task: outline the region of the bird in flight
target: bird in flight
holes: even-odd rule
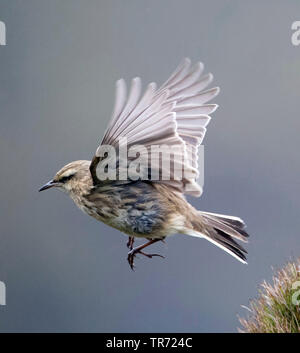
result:
[[[245,230],[245,223],[238,217],[200,211],[196,209],[186,200],[185,195],[200,196],[203,188],[196,182],[199,176],[198,167],[198,148],[204,137],[210,116],[217,108],[217,104],[206,104],[219,93],[219,88],[206,89],[213,79],[212,74],[203,75],[203,64],[199,62],[193,66],[187,57],[161,87],[157,88],[155,83],[150,83],[141,96],[141,79],[133,78],[128,96],[124,79],[117,81],[114,108],[110,122],[100,145],[91,161],[81,160],[71,162],[58,171],[52,179],[38,191],[55,188],[65,191],[83,212],[130,236],[127,243],[129,250],[127,258],[129,265],[134,270],[134,257],[138,254],[151,258],[162,255],[144,252],[145,248],[176,233],[203,238],[219,247],[243,263],[246,263],[245,250],[236,240],[246,242],[248,235]],[[124,174],[135,160],[133,154],[129,155],[129,149],[139,147],[139,157],[147,157],[146,168],[132,168],[136,172]],[[154,153],[153,146],[167,146],[172,153],[172,158],[166,163],[166,155]],[[145,238],[148,242],[134,248],[134,238]],[[119,141],[126,141],[126,150],[125,157],[119,154],[123,145]],[[185,174],[180,178],[176,172],[183,170]],[[169,177],[162,177],[169,167]],[[107,157],[113,148],[116,152]],[[149,156],[152,163],[149,168]]]

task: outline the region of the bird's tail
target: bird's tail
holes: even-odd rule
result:
[[[236,217],[199,211],[197,220],[193,221],[193,229],[188,229],[186,234],[197,237],[204,238],[216,245],[243,263],[247,264],[245,254],[247,252],[240,244],[235,241],[235,239],[247,242],[248,235],[245,229],[246,225],[240,218]]]

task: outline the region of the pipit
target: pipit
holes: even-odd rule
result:
[[[150,258],[161,255],[144,253],[144,249],[155,242],[162,241],[168,236],[177,233],[206,239],[222,249],[243,263],[246,263],[245,250],[236,240],[247,242],[248,235],[245,230],[245,223],[238,217],[200,211],[196,209],[185,199],[185,195],[201,196],[202,189],[197,182],[199,176],[197,160],[199,146],[202,142],[211,113],[216,110],[217,104],[206,104],[219,93],[219,88],[206,89],[213,79],[212,74],[202,75],[203,69],[202,62],[192,66],[189,59],[184,59],[167,81],[158,90],[155,83],[150,83],[141,97],[141,82],[139,78],[133,78],[128,98],[126,92],[126,85],[123,79],[116,82],[115,107],[108,127],[92,161],[80,160],[69,163],[57,172],[53,179],[43,186],[40,191],[55,187],[66,192],[81,210],[98,220],[130,236],[127,245],[130,249],[127,259],[131,268],[134,269],[134,258],[138,253]],[[106,151],[102,147],[111,147],[120,152],[120,141],[126,137],[127,151],[130,147],[143,146],[142,153],[155,162],[150,166],[148,158],[146,177],[141,178],[139,174],[120,178],[120,174],[129,169],[129,164],[136,159],[127,155],[124,162],[118,152],[114,169]],[[166,146],[175,151],[169,164],[164,163],[166,157],[162,154],[153,158],[152,146]],[[135,238],[144,238],[148,241],[141,246],[133,247]],[[171,166],[170,178],[162,178],[167,165]],[[111,169],[115,172],[113,178],[106,177]],[[185,170],[185,174],[180,178],[175,172]],[[152,174],[157,176],[151,179]]]

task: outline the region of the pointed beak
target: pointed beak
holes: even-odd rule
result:
[[[42,186],[39,190],[40,191],[38,192],[43,191],[50,188],[55,187],[59,185],[59,183],[55,182],[52,180],[49,181],[49,182]]]

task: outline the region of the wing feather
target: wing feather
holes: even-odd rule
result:
[[[206,127],[211,119],[209,115],[217,109],[217,104],[206,104],[219,94],[219,87],[206,89],[213,79],[212,73],[201,76],[205,66],[200,62],[191,67],[191,59],[185,58],[165,83],[158,90],[155,83],[150,83],[141,98],[141,81],[138,77],[132,80],[129,94],[127,99],[126,82],[122,79],[116,82],[116,95],[113,113],[108,127],[101,144],[104,145],[109,144],[116,147],[122,136],[127,138],[128,146],[144,145],[157,170],[161,173],[164,167],[161,166],[161,158],[150,154],[153,145],[172,147],[173,154],[171,175],[176,175],[175,171],[184,169],[185,173],[182,180],[158,180],[179,191],[196,196],[200,195],[202,191],[201,187],[195,182],[198,177],[198,147],[202,142],[206,132]],[[99,156],[97,151],[91,166],[94,183],[100,182],[96,177],[96,170]],[[180,146],[179,150],[175,152],[176,146]]]

